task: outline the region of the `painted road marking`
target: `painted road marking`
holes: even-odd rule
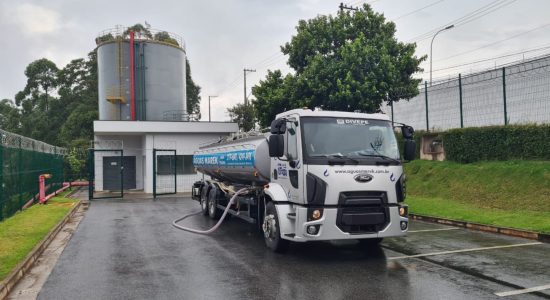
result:
[[[442,228],[434,229],[416,230],[411,230],[407,232],[409,233],[426,232],[444,231],[452,230],[456,230],[461,229],[456,227],[452,227],[450,228]]]
[[[550,284],[546,285],[540,286],[535,287],[518,290],[505,292],[495,293],[495,295],[502,297],[510,296],[515,295],[533,292],[540,291],[548,289],[550,289]]]
[[[437,252],[422,254],[404,256],[390,257],[387,259],[394,260],[399,259],[414,258],[430,256],[450,254],[457,253],[470,252],[486,250],[508,248],[534,245],[539,245],[543,243],[539,242],[531,242],[533,243],[528,243],[508,245],[499,246],[485,247],[475,248],[456,250]]]

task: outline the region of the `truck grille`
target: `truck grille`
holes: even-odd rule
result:
[[[387,193],[380,191],[355,191],[351,192],[341,192],[339,196],[338,206],[337,225],[342,231],[354,234],[375,233],[385,228],[389,222],[389,210],[387,206]]]

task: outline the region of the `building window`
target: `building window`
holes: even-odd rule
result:
[[[175,160],[173,155],[157,155],[157,175],[172,175],[174,172],[174,162],[176,165],[176,171],[178,175],[185,175],[196,174],[193,164],[192,155],[177,155],[177,158]]]

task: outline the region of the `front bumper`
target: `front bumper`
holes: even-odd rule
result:
[[[318,220],[308,221],[308,208],[299,206],[292,210],[290,206],[282,205],[278,205],[279,216],[285,219],[281,221],[282,238],[294,241],[304,242],[309,241],[337,240],[378,238],[400,236],[405,235],[408,229],[408,215],[403,217],[399,215],[399,210],[400,206],[392,206],[388,207],[388,215],[389,221],[385,227],[377,232],[362,232],[352,233],[343,231],[338,225],[338,208],[324,208],[322,217]],[[318,225],[318,232],[315,234],[309,234],[307,228],[311,225]],[[283,217],[292,212],[295,212],[295,219],[291,220]],[[407,226],[403,231],[401,228],[401,222],[406,222]]]

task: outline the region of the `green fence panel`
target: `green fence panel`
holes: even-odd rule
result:
[[[39,175],[44,174],[52,174],[51,178],[46,180],[47,192],[48,194],[62,187],[64,176],[64,161],[65,149],[55,147],[50,145],[8,132],[0,130],[0,163],[1,167],[0,178],[0,222],[11,216],[21,209],[28,201],[32,200],[37,201],[39,189],[38,185]]]

